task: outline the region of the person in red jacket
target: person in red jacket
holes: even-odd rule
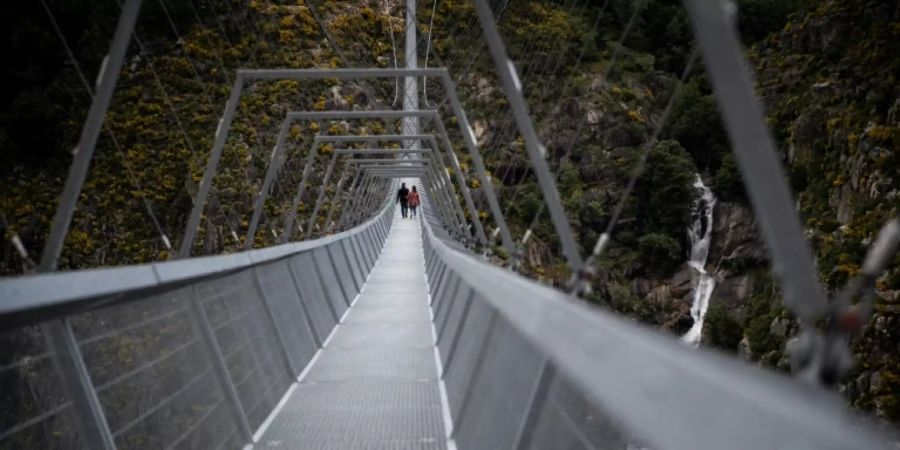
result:
[[[416,186],[412,186],[411,192],[409,192],[407,200],[410,211],[410,218],[416,217],[417,208],[420,204],[420,200],[419,195],[417,191]]]

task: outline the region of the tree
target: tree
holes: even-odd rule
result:
[[[697,170],[690,156],[678,142],[669,140],[657,143],[650,151],[644,173],[638,181],[635,190],[638,223],[644,234],[659,233],[682,241],[691,222],[691,214],[698,194],[693,185],[696,179]]]
[[[731,352],[735,352],[743,337],[743,329],[740,323],[731,316],[725,306],[720,302],[714,302],[709,307],[704,318],[703,336],[705,341],[710,345]]]
[[[663,277],[667,276],[676,270],[683,261],[680,242],[666,235],[655,233],[650,233],[639,238],[638,243],[641,264],[647,273]]]
[[[716,171],[721,163],[722,157],[728,150],[727,140],[721,122],[715,99],[701,78],[694,78],[686,84],[678,96],[671,116],[672,118],[665,130],[664,136],[678,141],[693,158],[697,166],[702,170]]]

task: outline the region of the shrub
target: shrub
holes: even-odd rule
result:
[[[685,150],[676,141],[662,141],[650,150],[645,171],[636,185],[635,194],[637,210],[636,215],[644,233],[659,233],[671,236],[684,236],[691,221],[691,215],[697,195],[693,184],[696,179],[696,168]]]
[[[652,233],[642,236],[638,241],[638,247],[640,255],[640,261],[646,272],[652,274],[660,276],[668,276],[678,268],[682,261],[682,254],[680,242],[666,235],[656,233]]]
[[[710,345],[731,352],[735,352],[743,336],[743,329],[740,323],[731,316],[724,304],[717,302],[710,305],[705,316],[703,332],[704,339]]]

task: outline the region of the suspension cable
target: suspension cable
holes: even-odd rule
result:
[[[425,57],[424,68],[428,68],[429,57],[431,50],[431,36],[432,38],[434,19],[438,0],[434,0],[430,18],[428,36],[427,40]],[[428,77],[422,77],[423,83],[423,101],[427,108],[434,108],[434,106],[428,102],[427,87],[427,83]]]
[[[103,125],[104,129],[110,137],[119,157],[131,183],[139,193],[139,197],[147,214],[150,218],[164,246],[170,251],[172,250],[170,241],[160,225],[160,223],[153,210],[152,204],[146,196],[143,188],[132,168],[125,157],[125,153],[119,141],[110,126],[104,121]],[[76,72],[88,96],[92,99],[94,98],[94,92],[73,52],[54,15],[45,0],[41,0],[41,4],[48,15],[49,20]]]
[[[616,205],[605,230],[601,235],[594,247],[589,260],[592,264],[602,254],[617,224],[625,205],[633,190],[637,180],[645,170],[650,150],[656,143],[673,109],[677,97],[680,93],[691,71],[697,56],[697,51],[695,47],[691,53],[688,61],[668,101],[660,120],[657,124],[650,138],[644,143],[638,163],[630,177],[625,189]]]
[[[178,115],[159,74],[156,69],[152,59],[147,51],[135,29],[132,33],[135,42],[136,42],[141,53],[146,58],[148,67],[156,85],[161,93],[169,111],[174,119],[187,148],[191,154],[195,154],[193,143],[189,136]],[[237,235],[226,216],[225,224],[226,223],[233,235]],[[121,8],[121,0],[116,0],[116,1]]]
[[[615,45],[610,60],[602,74],[600,79],[605,79],[611,72],[616,63],[622,48],[640,12],[644,0],[639,0],[634,9],[628,21],[624,27],[621,35]],[[570,155],[577,143],[586,120],[579,120],[572,141],[566,148],[564,153],[564,157]],[[526,232],[526,236],[530,237],[538,219],[545,209],[545,205],[542,204],[536,212],[531,224]],[[601,10],[595,22],[595,26],[598,26],[606,7],[608,1]],[[579,54],[578,64],[580,64],[585,52],[584,47],[580,56]],[[563,98],[556,105],[554,109],[562,106]],[[559,167],[555,176],[557,179],[561,171],[561,167]],[[586,263],[586,269],[591,268]],[[586,271],[583,275],[589,275]],[[574,79],[574,74],[570,79]],[[523,241],[527,241],[526,237]]]

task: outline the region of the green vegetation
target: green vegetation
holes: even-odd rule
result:
[[[684,262],[683,254],[680,243],[676,240],[666,235],[655,233],[650,233],[643,236],[638,239],[638,250],[642,264],[652,275],[661,276],[668,276]]]
[[[591,301],[651,324],[677,330],[685,316],[687,230],[697,195],[692,185],[698,172],[729,212],[748,209],[741,176],[719,117],[716,99],[698,59],[657,144],[647,144],[690,54],[693,38],[681,2],[673,0],[613,0],[594,31],[599,1],[577,9],[550,2],[511,2],[499,25],[514,58],[529,105],[578,242],[587,254],[608,224],[625,185],[646,150],[647,165],[625,206],[608,248],[600,260]],[[158,2],[147,2],[138,27],[147,54],[132,47],[106,121],[113,135],[104,131],[62,255],[61,269],[165,260],[170,256],[147,209],[173,244],[178,245],[236,67],[290,67],[393,66],[394,48],[402,49],[403,15],[393,4],[379,1],[211,1],[197,22],[187,1],[165,0],[181,41],[177,39]],[[898,215],[900,123],[900,29],[897,2],[889,0],[739,0],[738,25],[756,72],[757,87],[816,255],[821,277],[832,292],[857,273],[868,243],[887,218]],[[0,85],[0,148],[3,158],[0,210],[7,225],[0,261],[0,274],[20,274],[25,268],[9,241],[13,233],[20,236],[32,260],[39,256],[90,100],[39,5],[0,6],[0,19],[10,38],[5,60],[18,69],[3,72]],[[484,151],[485,162],[516,240],[531,226],[522,273],[559,286],[570,277],[526,154],[487,51],[470,60],[481,43],[470,1],[440,1],[436,10],[429,65],[448,64],[457,81],[461,98]],[[255,82],[247,86],[223,156],[194,251],[197,255],[240,250],[252,205],[268,162],[280,119],[288,109],[349,109],[392,104],[393,79],[356,84],[325,80],[317,83]],[[730,250],[760,249],[709,262],[726,277],[752,276],[753,282],[741,301],[713,302],[707,316],[703,342],[733,352],[745,337],[751,359],[774,367],[784,362],[784,345],[796,328],[782,305],[757,238],[744,236]],[[878,281],[877,317],[852,344],[860,364],[851,379],[879,377],[878,387],[844,388],[851,403],[895,420],[899,416],[900,362],[896,348],[896,326],[900,257]],[[266,205],[254,246],[272,245],[283,232],[282,222],[299,179],[311,135],[317,132],[391,132],[391,123],[297,123],[291,130],[286,163]],[[115,2],[49,1],[88,80],[96,75],[118,12]],[[493,227],[473,165],[449,110],[442,106],[449,134],[486,225]],[[300,206],[300,216],[309,215],[321,174],[317,169]],[[637,7],[633,30],[621,47],[615,42]],[[429,81],[428,95],[432,104],[443,98],[442,88]],[[319,148],[318,169],[335,148]],[[420,8],[419,24],[428,24],[431,9]],[[756,234],[753,223],[727,223],[724,227],[744,227]],[[725,245],[726,236],[714,236],[714,245]],[[324,227],[325,207],[315,222]],[[500,260],[510,257],[496,246]]]
[[[711,346],[730,352],[736,352],[743,337],[743,329],[740,323],[732,317],[726,306],[717,302],[710,305],[704,318],[703,337],[704,341]]]

